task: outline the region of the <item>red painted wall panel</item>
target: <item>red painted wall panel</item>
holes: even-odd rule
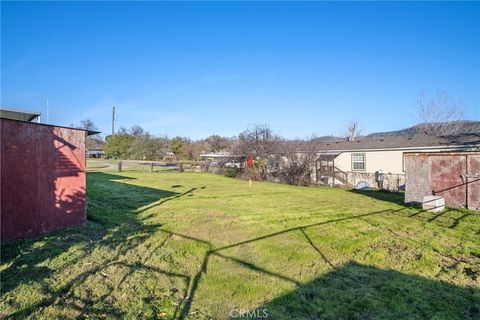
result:
[[[33,123],[1,119],[1,172],[1,240],[8,240],[33,236],[66,227],[77,225],[86,221],[86,193],[85,158],[85,132],[81,130],[49,126]]]
[[[2,239],[14,238],[16,234],[28,236],[37,234],[34,229],[36,216],[30,214],[36,210],[35,137],[33,127],[20,123],[13,125],[2,119],[1,122],[1,190],[1,223]]]

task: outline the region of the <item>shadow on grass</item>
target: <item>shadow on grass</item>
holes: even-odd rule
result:
[[[465,288],[413,275],[408,275],[392,270],[384,270],[351,261],[346,264],[307,284],[303,284],[293,291],[268,302],[257,308],[257,314],[261,314],[265,310],[271,319],[477,319],[480,315],[480,291],[472,287]]]
[[[1,250],[1,263],[7,266],[2,272],[1,283],[1,293],[3,298],[16,288],[24,284],[34,283],[40,285],[46,298],[16,311],[8,316],[12,318],[22,318],[30,316],[40,308],[46,307],[72,295],[73,289],[83,283],[91,276],[110,266],[121,263],[118,258],[136,248],[150,238],[163,225],[157,224],[145,224],[138,214],[137,210],[152,203],[164,201],[183,195],[179,193],[134,185],[122,182],[133,178],[117,175],[97,172],[87,174],[88,190],[88,222],[84,225],[55,232],[31,239],[2,243]],[[115,253],[113,257],[98,262],[72,279],[65,282],[58,288],[51,288],[48,281],[52,273],[65,270],[86,258],[95,250],[102,247],[111,248]],[[79,310],[83,314],[120,317],[124,313],[107,304],[102,310],[95,307],[93,301],[83,301],[74,297],[77,302],[83,302],[83,308],[73,303],[68,307]],[[63,265],[52,270],[43,263],[52,260],[69,251],[72,246],[79,246],[82,250],[76,250],[73,256],[68,256]],[[170,276],[183,278],[187,286],[190,280],[188,276],[174,273],[163,270],[150,268],[146,271],[161,273]],[[139,269],[147,267],[142,264],[122,265],[130,270],[125,277]],[[110,294],[114,288],[110,289],[101,300]],[[146,262],[149,257],[145,255],[142,262]],[[160,242],[154,250],[164,245]]]
[[[470,219],[474,218],[479,215],[475,211],[471,211],[461,208],[447,208],[439,212],[433,212],[422,209],[421,204],[404,204],[404,193],[372,190],[368,191],[360,190],[349,190],[349,192],[373,198],[381,201],[385,201],[402,206],[405,209],[409,211],[408,216],[410,218],[415,218],[430,223],[435,223],[443,227],[453,229],[466,229],[475,233],[480,234],[480,230],[476,229],[473,227],[463,226],[461,222],[467,222],[464,220],[470,220],[470,224],[472,224]]]
[[[347,216],[282,230],[220,247],[214,247],[209,241],[161,229],[162,225],[144,223],[148,218],[137,213],[162,204],[167,201],[191,194],[196,188],[180,193],[166,191],[123,183],[128,177],[104,173],[90,173],[88,177],[88,187],[89,219],[95,221],[81,227],[60,232],[32,240],[2,245],[2,262],[9,265],[2,275],[2,297],[23,283],[39,283],[43,288],[45,298],[22,308],[9,315],[12,319],[31,317],[38,309],[59,304],[63,307],[78,311],[81,317],[98,317],[129,318],[125,311],[108,302],[115,287],[111,286],[100,296],[80,298],[74,294],[74,289],[84,284],[89,277],[101,273],[111,266],[121,266],[127,270],[116,287],[120,286],[129,277],[140,270],[153,274],[159,274],[172,278],[180,279],[183,284],[180,302],[173,312],[173,318],[184,319],[189,318],[192,304],[207,269],[211,257],[225,259],[256,272],[263,277],[273,277],[293,284],[297,287],[295,291],[269,301],[261,307],[268,310],[271,319],[303,319],[346,318],[353,319],[378,318],[452,318],[452,315],[464,318],[474,318],[478,316],[478,289],[458,287],[416,276],[412,276],[393,271],[364,266],[352,262],[343,266],[333,264],[308,235],[308,228],[378,215],[396,214],[405,208],[394,210],[389,209],[352,216]],[[268,270],[252,262],[227,255],[221,251],[265,239],[273,239],[277,235],[298,231],[332,271],[311,283],[304,284],[288,275],[283,275],[273,270]],[[187,275],[147,265],[154,252],[161,249],[172,236],[188,239],[203,244],[208,248],[199,269],[195,274]],[[114,254],[109,258],[96,262],[58,287],[52,288],[47,280],[51,271],[57,272],[79,262],[99,247],[109,247]],[[82,253],[67,261],[60,269],[50,270],[46,267],[40,267],[42,262],[52,259],[78,244],[83,246]],[[120,258],[131,251],[135,251],[155,234],[161,232],[167,237],[162,241],[152,243],[136,263],[127,262]],[[41,240],[45,242],[40,250],[33,245]],[[152,318],[160,316],[153,313]]]
[[[376,199],[376,200],[385,201],[400,205],[405,205],[404,200],[404,193],[398,192],[393,192],[377,190],[359,190],[351,189],[353,190],[348,190],[349,192],[366,196]]]
[[[433,281],[419,276],[412,276],[389,270],[383,270],[354,263],[339,267],[334,265],[311,239],[306,230],[313,227],[355,219],[365,221],[366,217],[402,212],[404,208],[395,210],[389,209],[299,226],[216,248],[210,242],[189,236],[162,230],[167,233],[206,244],[211,248],[205,255],[199,271],[192,279],[188,296],[178,315],[179,319],[187,319],[197,290],[203,276],[207,271],[210,258],[215,257],[230,261],[267,277],[273,277],[296,285],[299,289],[294,292],[271,301],[243,317],[252,319],[263,318],[262,309],[272,310],[273,319],[325,319],[416,318],[420,319],[438,316],[442,318],[476,318],[479,313],[480,291],[474,288],[464,288],[437,281]],[[292,232],[301,232],[312,248],[333,271],[326,276],[305,285],[293,278],[261,267],[253,263],[223,254],[221,251]],[[448,259],[458,261],[455,257],[436,251],[434,252]],[[431,290],[427,295],[423,294],[423,290]],[[399,237],[404,237],[395,233]]]

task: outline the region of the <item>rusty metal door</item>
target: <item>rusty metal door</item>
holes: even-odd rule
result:
[[[475,210],[480,210],[480,156],[476,154],[465,154],[453,155],[448,155],[431,156],[430,184],[432,188],[432,194],[443,196],[446,203],[459,207],[464,207]]]

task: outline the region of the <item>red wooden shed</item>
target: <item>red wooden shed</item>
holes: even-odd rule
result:
[[[8,240],[29,237],[66,227],[74,226],[86,222],[86,184],[85,161],[85,144],[86,136],[90,133],[97,133],[79,129],[49,125],[26,121],[7,119],[2,116],[1,120],[1,150],[0,157],[1,197],[1,240]]]

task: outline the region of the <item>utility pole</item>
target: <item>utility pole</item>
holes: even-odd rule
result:
[[[113,106],[112,115],[112,137],[115,133],[115,116],[116,118],[115,110],[115,106]]]

